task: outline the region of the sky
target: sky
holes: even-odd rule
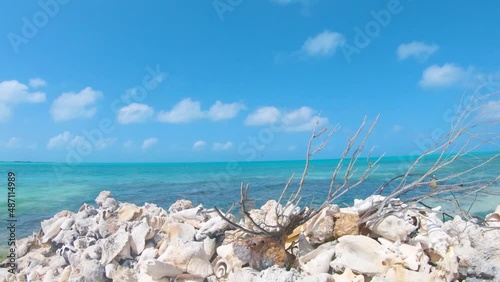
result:
[[[409,0],[363,1],[293,0],[125,1],[101,1],[42,0],[38,1],[3,1],[0,5],[0,161],[115,162],[253,161],[303,159],[315,124],[338,129],[318,157],[338,159],[347,142],[366,116],[367,126],[379,116],[377,125],[366,144],[377,155],[408,155],[420,153],[435,133],[450,128],[449,113],[457,110],[463,97],[481,85],[492,91],[499,88],[500,76],[500,20],[497,15],[500,5],[499,1],[413,1]],[[490,100],[487,114],[497,118],[500,112],[500,100]]]

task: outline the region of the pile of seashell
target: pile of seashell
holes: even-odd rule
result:
[[[413,208],[406,208],[404,212],[389,214],[381,219],[358,226],[359,215],[385,199],[379,195],[363,200],[356,200],[352,207],[342,208],[332,204],[286,237],[285,248],[275,246],[276,242],[264,236],[253,236],[236,229],[214,211],[184,200],[177,201],[167,211],[149,202],[141,207],[115,200],[108,191],[102,191],[96,199],[97,207],[85,204],[76,213],[65,210],[42,222],[40,232],[17,242],[18,274],[14,275],[0,268],[0,281],[215,281],[435,281],[454,281],[461,279],[500,281],[500,230],[490,228],[500,226],[500,206],[486,218],[486,227],[464,221],[459,217],[444,223],[438,218],[438,211],[426,212]],[[272,215],[278,203],[270,200],[262,208],[251,211],[255,222],[271,225],[277,221]],[[253,224],[241,219],[240,224],[251,229]]]

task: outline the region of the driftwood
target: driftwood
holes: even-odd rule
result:
[[[233,245],[242,258],[259,271],[275,264],[288,268],[293,264],[294,258],[290,251],[285,249],[286,238],[302,225],[317,215],[341,196],[360,185],[376,170],[383,155],[377,158],[371,159],[372,149],[366,152],[366,157],[360,158],[365,149],[366,142],[378,121],[378,115],[368,127],[366,117],[352,137],[350,137],[337,165],[333,170],[327,195],[319,205],[310,204],[301,207],[302,191],[305,184],[312,156],[324,149],[330,137],[340,129],[338,125],[329,131],[326,127],[318,130],[319,118],[309,140],[304,169],[296,190],[291,193],[286,203],[281,204],[293,184],[294,174],[289,178],[276,202],[274,210],[274,225],[258,219],[248,210],[249,202],[248,194],[249,184],[240,186],[240,201],[234,204],[226,214],[218,208],[214,210],[228,223],[242,232],[241,240]],[[432,198],[453,203],[459,212],[467,217],[472,218],[468,210],[461,208],[458,200],[463,197],[477,194],[499,180],[500,174],[490,179],[477,179],[469,180],[465,177],[477,172],[498,158],[500,154],[495,154],[485,160],[464,169],[447,173],[443,172],[446,167],[463,158],[484,145],[489,144],[498,149],[500,135],[498,131],[499,117],[487,118],[483,115],[485,102],[498,93],[480,96],[473,95],[463,110],[459,109],[451,125],[450,131],[438,140],[411,163],[405,173],[394,177],[379,187],[374,187],[373,195],[385,195],[384,200],[361,215],[358,224],[361,226],[369,222],[380,220],[389,214],[402,211],[412,205],[418,205],[422,208],[430,207],[423,202]],[[435,162],[424,172],[418,172],[418,166],[423,160],[435,156]],[[239,223],[227,216],[235,207],[239,207],[243,218]],[[357,162],[366,159],[366,166],[359,177],[354,177],[358,170]],[[412,193],[420,189],[429,189],[424,193]],[[394,205],[395,200],[400,204]],[[319,145],[313,146],[318,141]]]

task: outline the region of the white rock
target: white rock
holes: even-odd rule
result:
[[[213,274],[213,270],[208,257],[205,251],[203,242],[195,242],[193,241],[185,243],[181,241],[177,241],[168,246],[166,250],[158,259],[159,260],[176,266],[188,273],[202,277],[207,277]]]
[[[107,199],[112,197],[111,192],[109,191],[101,191],[95,200],[95,201],[99,207],[102,207],[103,204],[106,200]]]
[[[202,222],[206,219],[205,218],[202,213],[203,207],[201,204],[196,207],[188,209],[178,211],[170,214],[170,218],[177,221],[182,222],[186,222],[191,220],[196,221]]]
[[[419,233],[415,238],[415,241],[420,242],[424,249],[431,249],[442,257],[446,254],[451,242],[451,237],[442,229],[443,221],[439,220],[436,213],[430,213],[427,217],[422,217],[421,226]]]
[[[166,277],[176,277],[184,272],[179,268],[174,265],[167,263],[154,259],[149,259],[142,262],[139,267],[141,273],[149,274],[153,279],[157,280]]]
[[[59,233],[61,229],[61,225],[65,222],[67,218],[65,217],[60,217],[62,218],[58,218],[54,223],[53,222],[50,226],[45,232],[44,230],[44,235],[42,238],[42,243],[46,243],[53,238],[57,236]]]
[[[333,242],[323,244],[316,249],[309,253],[299,258],[299,263],[301,268],[303,272],[309,275],[312,275],[320,273],[328,273],[330,267],[330,263],[332,259],[335,252],[334,246]]]
[[[217,215],[202,224],[200,229],[197,231],[196,236],[195,235],[196,240],[200,241],[208,237],[212,237],[216,235],[221,234],[225,231],[231,228],[231,227],[228,222],[224,220],[219,216]],[[226,215],[230,220],[234,220],[234,216],[230,214]]]
[[[334,279],[335,282],[364,282],[365,280],[363,275],[355,275],[350,268],[346,268],[342,274],[334,274],[332,275]]]
[[[105,239],[103,239],[100,243],[103,253],[100,261],[102,265],[106,265],[110,263],[123,249],[127,244],[129,240],[129,235],[123,226],[116,233]]]
[[[417,227],[409,223],[404,219],[403,215],[397,216],[390,214],[381,219],[374,222],[370,222],[366,225],[372,232],[387,239],[394,241],[398,241],[402,242],[406,241],[409,234],[414,231]]]
[[[131,239],[130,243],[132,250],[133,254],[137,255],[141,254],[145,247],[145,242],[147,234],[151,231],[151,228],[148,223],[146,218],[144,218],[141,222],[141,223],[133,227],[131,234]]]
[[[106,265],[105,268],[105,274],[107,278],[112,279],[112,274],[117,268],[119,264],[114,260],[111,263]]]
[[[191,241],[194,240],[194,235],[195,237],[196,232],[195,228],[191,225],[185,223],[171,222],[166,222],[164,226],[162,227],[161,231],[166,233],[167,239],[170,241],[175,241],[180,240],[186,243]]]
[[[122,222],[126,222],[137,219],[138,218],[142,215],[142,209],[138,207],[134,204],[128,203],[123,203],[120,207],[116,212],[117,214],[118,220]]]
[[[333,275],[326,273],[320,273],[311,276],[307,276],[302,278],[299,280],[297,281],[304,282],[337,282],[337,280],[335,280]],[[351,282],[351,280],[348,281]]]
[[[218,278],[225,277],[235,270],[241,268],[245,263],[236,257],[233,251],[233,243],[219,246],[216,251],[221,258],[216,264],[214,268],[215,274]]]
[[[345,268],[350,268],[356,272],[373,276],[377,274],[383,273],[387,270],[388,264],[386,261],[385,248],[375,240],[366,236],[356,235],[347,235],[338,239],[339,243],[335,247],[335,258],[329,265],[337,272],[343,272]]]
[[[174,213],[179,211],[193,208],[194,206],[192,202],[188,200],[180,199],[182,200],[178,200],[173,204],[169,207],[168,212],[170,213]]]

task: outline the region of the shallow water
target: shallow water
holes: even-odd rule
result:
[[[269,199],[277,199],[288,178],[294,173],[295,179],[292,189],[296,188],[304,167],[304,161],[278,161],[274,162],[202,163],[88,163],[71,166],[61,163],[0,163],[0,180],[5,188],[0,193],[0,216],[2,223],[0,234],[0,249],[6,249],[8,236],[7,223],[7,174],[9,170],[16,173],[16,238],[25,237],[40,229],[40,221],[51,217],[60,210],[66,209],[76,212],[83,203],[95,204],[94,200],[101,190],[109,190],[117,200],[142,205],[146,202],[153,203],[166,209],[178,199],[189,199],[195,204],[201,203],[206,207],[218,206],[224,208],[239,200],[239,189],[241,182],[250,183],[250,198],[254,199],[259,207]],[[409,157],[387,157],[382,160],[377,170],[362,184],[335,201],[339,205],[352,205],[353,199],[366,197],[391,178],[402,173],[409,164]],[[326,195],[330,182],[331,173],[339,161],[335,160],[317,160],[312,161],[303,193],[303,203],[309,203],[314,199],[320,200]],[[500,202],[500,187],[497,182],[490,189],[492,195],[479,195],[470,211],[482,215],[491,212]],[[455,171],[459,171],[472,166],[491,156],[486,153],[463,158],[438,173],[438,178]],[[469,179],[491,179],[498,175],[500,168],[500,158],[475,173],[463,176],[459,181],[465,181]],[[417,170],[424,171],[435,161],[432,157],[422,161]],[[359,160],[359,169],[353,179],[359,176],[367,160]],[[474,198],[463,201],[463,206],[467,208]],[[428,187],[422,187],[424,193]]]

